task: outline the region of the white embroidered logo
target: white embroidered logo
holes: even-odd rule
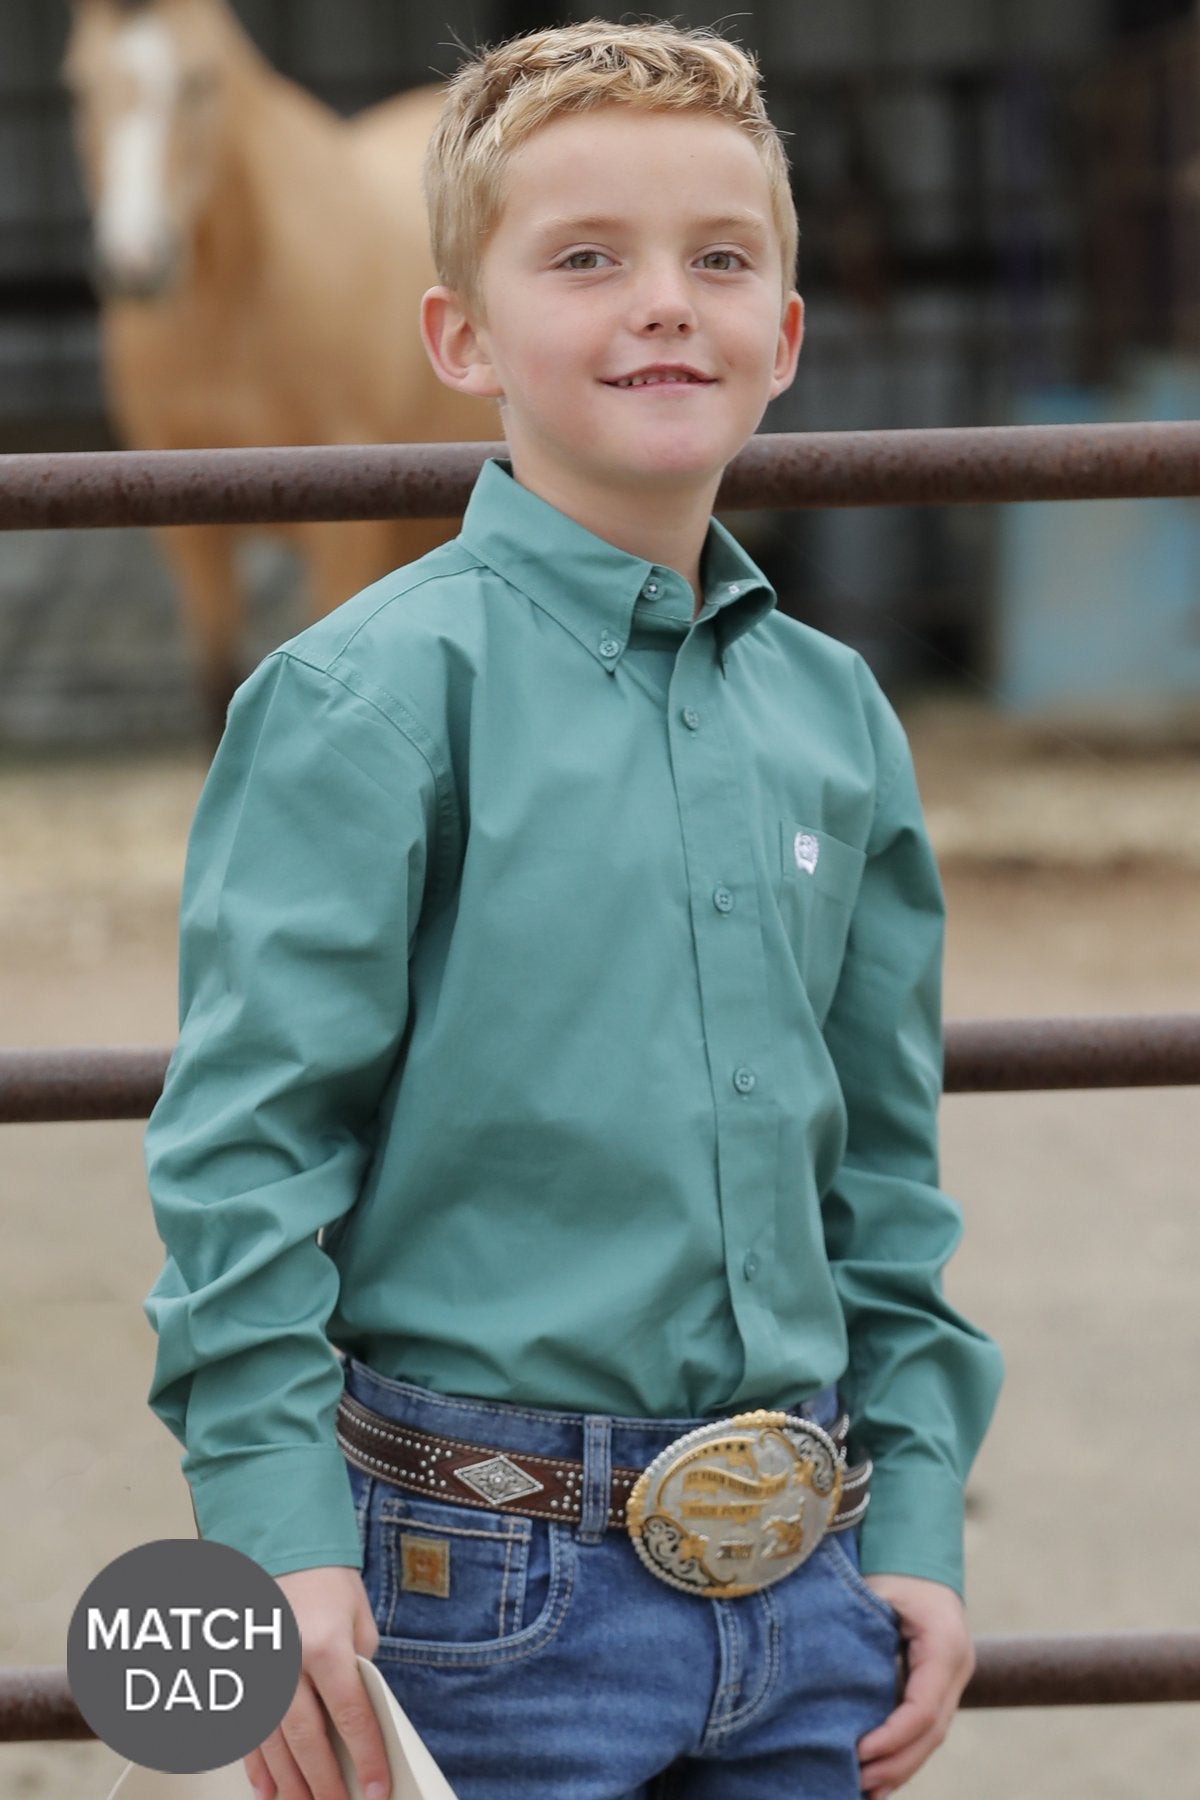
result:
[[[820,853],[820,845],[817,837],[809,832],[799,831],[795,835],[793,844],[794,856],[798,868],[809,875],[815,873]]]

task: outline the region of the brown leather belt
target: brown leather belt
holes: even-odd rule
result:
[[[347,1458],[363,1471],[430,1499],[570,1523],[579,1522],[584,1471],[582,1462],[496,1448],[424,1432],[392,1421],[344,1392],[337,1408],[336,1441]],[[842,1471],[841,1498],[826,1530],[843,1530],[857,1523],[866,1509],[871,1463],[867,1462]],[[609,1528],[625,1528],[628,1495],[642,1471],[638,1468],[612,1467],[608,1517]],[[844,1456],[848,1421],[844,1415],[828,1433]]]

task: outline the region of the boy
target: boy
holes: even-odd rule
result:
[[[169,1260],[146,1305],[161,1340],[151,1403],[182,1441],[199,1531],[243,1549],[279,1579],[301,1623],[305,1668],[288,1718],[246,1766],[258,1791],[287,1800],[343,1800],[321,1704],[346,1736],[366,1795],[387,1779],[352,1658],[373,1655],[463,1800],[818,1800],[889,1795],[940,1742],[972,1664],[961,1600],[961,1488],[999,1386],[995,1348],[945,1304],[939,1282],[961,1220],[936,1183],[941,899],[902,730],[859,658],[780,614],[762,574],[710,515],[722,471],[793,377],[803,329],[786,163],[746,56],[714,34],[599,21],[515,39],[468,64],[453,83],[425,165],[438,285],[424,297],[421,331],[441,380],[500,404],[511,460],[484,467],[457,540],[368,589],[268,659],[238,694],[193,827],[182,914],[182,1035],[147,1140],[151,1189]]]

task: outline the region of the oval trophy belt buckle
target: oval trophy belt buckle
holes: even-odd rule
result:
[[[639,1558],[654,1575],[680,1590],[713,1599],[735,1597],[777,1582],[797,1569],[816,1549],[840,1503],[842,1478],[841,1455],[829,1434],[808,1420],[781,1412],[759,1410],[702,1426],[671,1443],[640,1474],[627,1503],[627,1527]]]

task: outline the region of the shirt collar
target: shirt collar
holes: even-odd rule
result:
[[[592,533],[515,480],[509,462],[493,458],[484,462],[465,511],[460,538],[472,553],[559,622],[610,673],[614,672],[633,630],[635,607],[679,615],[693,603],[680,574],[627,553]],[[695,624],[713,622],[722,663],[726,645],[768,613],[775,606],[776,595],[763,574],[729,532],[712,519],[701,558],[704,604]]]

